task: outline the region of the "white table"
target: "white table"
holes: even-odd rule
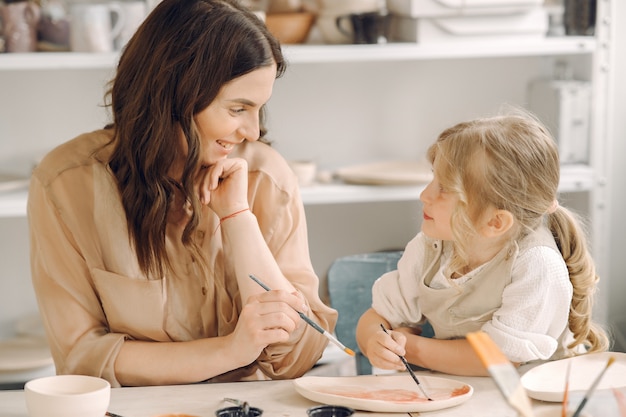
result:
[[[109,411],[124,417],[155,417],[162,414],[173,413],[183,413],[201,417],[214,417],[216,409],[234,405],[224,401],[224,397],[248,401],[251,406],[260,407],[264,412],[262,417],[306,417],[306,409],[320,404],[308,400],[296,392],[291,380],[278,381],[246,382],[127,388],[116,388],[112,390]],[[421,413],[376,413],[359,411],[355,412],[354,417],[408,416],[447,417],[517,417],[516,412],[509,407],[489,377],[462,377],[445,375],[446,377],[460,380],[472,385],[475,391],[472,397],[463,404],[443,410]],[[0,417],[28,417],[22,389],[12,391],[0,391]],[[558,404],[535,402],[535,409],[558,408]],[[613,417],[609,414],[597,414],[601,417]],[[363,378],[376,378],[376,376],[363,376]]]

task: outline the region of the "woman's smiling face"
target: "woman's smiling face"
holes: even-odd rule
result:
[[[276,66],[272,65],[260,68],[234,79],[223,86],[213,102],[196,116],[196,121],[202,141],[202,151],[201,162],[203,166],[208,166],[229,155],[237,144],[241,144],[244,140],[255,141],[259,138],[260,130],[260,123],[259,119],[261,107],[270,99],[276,75]]]
[[[232,80],[223,86],[216,97],[209,105],[195,116],[195,121],[200,135],[201,145],[200,163],[204,167],[212,166],[216,161],[227,157],[237,145],[245,140],[254,141],[258,140],[260,133],[260,111],[263,105],[270,99],[276,77],[276,64],[259,68]],[[181,137],[184,157],[187,153],[187,146],[185,140]]]

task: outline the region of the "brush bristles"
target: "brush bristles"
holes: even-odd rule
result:
[[[486,368],[488,368],[493,365],[506,364],[511,363],[489,336],[487,333],[481,331],[477,332],[467,333],[466,338]]]

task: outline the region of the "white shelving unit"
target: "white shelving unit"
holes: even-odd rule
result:
[[[592,55],[596,49],[596,40],[591,37],[561,37],[517,42],[514,48],[508,42],[500,40],[480,42],[450,44],[443,47],[439,44],[422,45],[410,43],[395,43],[384,45],[290,45],[285,47],[286,58],[291,65],[368,62],[412,61],[429,60],[523,57]],[[0,55],[0,76],[6,71],[38,71],[43,72],[58,71],[113,70],[118,60],[118,53],[25,53]],[[399,201],[413,199],[421,192],[421,187],[379,187],[347,185],[334,183],[329,185],[318,185],[303,189],[303,197],[305,204],[323,204],[377,201]],[[593,173],[589,166],[577,166],[564,166],[563,180],[561,188],[563,192],[591,190],[593,184]],[[24,216],[27,196],[25,191],[0,194],[0,217]]]
[[[482,42],[447,44],[443,46],[439,43],[423,45],[412,43],[391,43],[384,45],[287,45],[284,48],[288,61],[293,64],[351,62],[400,61],[471,58],[568,55],[593,53],[597,47],[594,37],[560,37],[558,38],[532,39],[525,41],[518,41],[513,45],[505,40],[496,39]],[[117,64],[118,53],[16,53],[0,55],[0,70],[56,70],[112,68]]]
[[[344,163],[367,162],[380,158],[417,157],[443,127],[498,106],[503,100],[523,104],[526,82],[539,76],[549,77],[556,60],[564,60],[572,65],[577,75],[593,83],[593,102],[591,155],[589,164],[563,166],[560,192],[586,195],[582,204],[591,224],[592,244],[600,274],[607,270],[606,177],[608,140],[606,113],[607,69],[611,0],[599,0],[597,33],[595,37],[562,37],[510,42],[502,40],[432,44],[393,43],[385,45],[293,45],[284,48],[290,67],[283,80],[277,81],[273,98],[269,104],[270,126],[277,148],[288,159],[312,158],[324,169],[333,169]],[[0,146],[0,161],[21,156],[23,148],[32,152],[40,138],[50,148],[89,128],[96,129],[102,109],[92,110],[100,103],[105,79],[113,72],[118,59],[118,54],[34,53],[30,54],[0,54]],[[353,215],[356,205],[364,210],[381,211],[374,217],[401,223],[406,220],[387,210],[407,203],[412,214],[422,186],[366,186],[331,183],[302,188],[302,194],[310,224],[312,257],[318,250],[327,252],[313,260],[319,275],[323,276],[332,258],[361,250],[363,246],[350,246],[359,239],[357,231],[379,221],[368,219],[346,232],[335,226],[361,217]],[[27,190],[0,194],[0,228],[16,219],[25,224]],[[15,262],[29,276],[26,252]],[[11,246],[9,234],[3,233],[0,248]],[[399,236],[384,245],[406,243],[406,236]],[[371,240],[382,239],[379,233],[365,230]],[[0,271],[0,286],[11,280]],[[67,86],[75,82],[79,85],[76,92]],[[32,107],[36,108],[30,116],[22,116]],[[605,313],[600,311],[597,317],[603,322]],[[398,228],[409,229],[416,228],[400,224]],[[21,224],[19,233],[28,233]],[[343,233],[340,239],[332,234]]]

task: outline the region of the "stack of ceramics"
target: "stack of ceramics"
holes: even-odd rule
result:
[[[424,43],[439,41],[480,40],[521,40],[546,36],[548,29],[548,14],[543,0],[387,0],[388,11],[394,15],[392,27],[394,31],[392,38],[397,41],[406,41]]]

